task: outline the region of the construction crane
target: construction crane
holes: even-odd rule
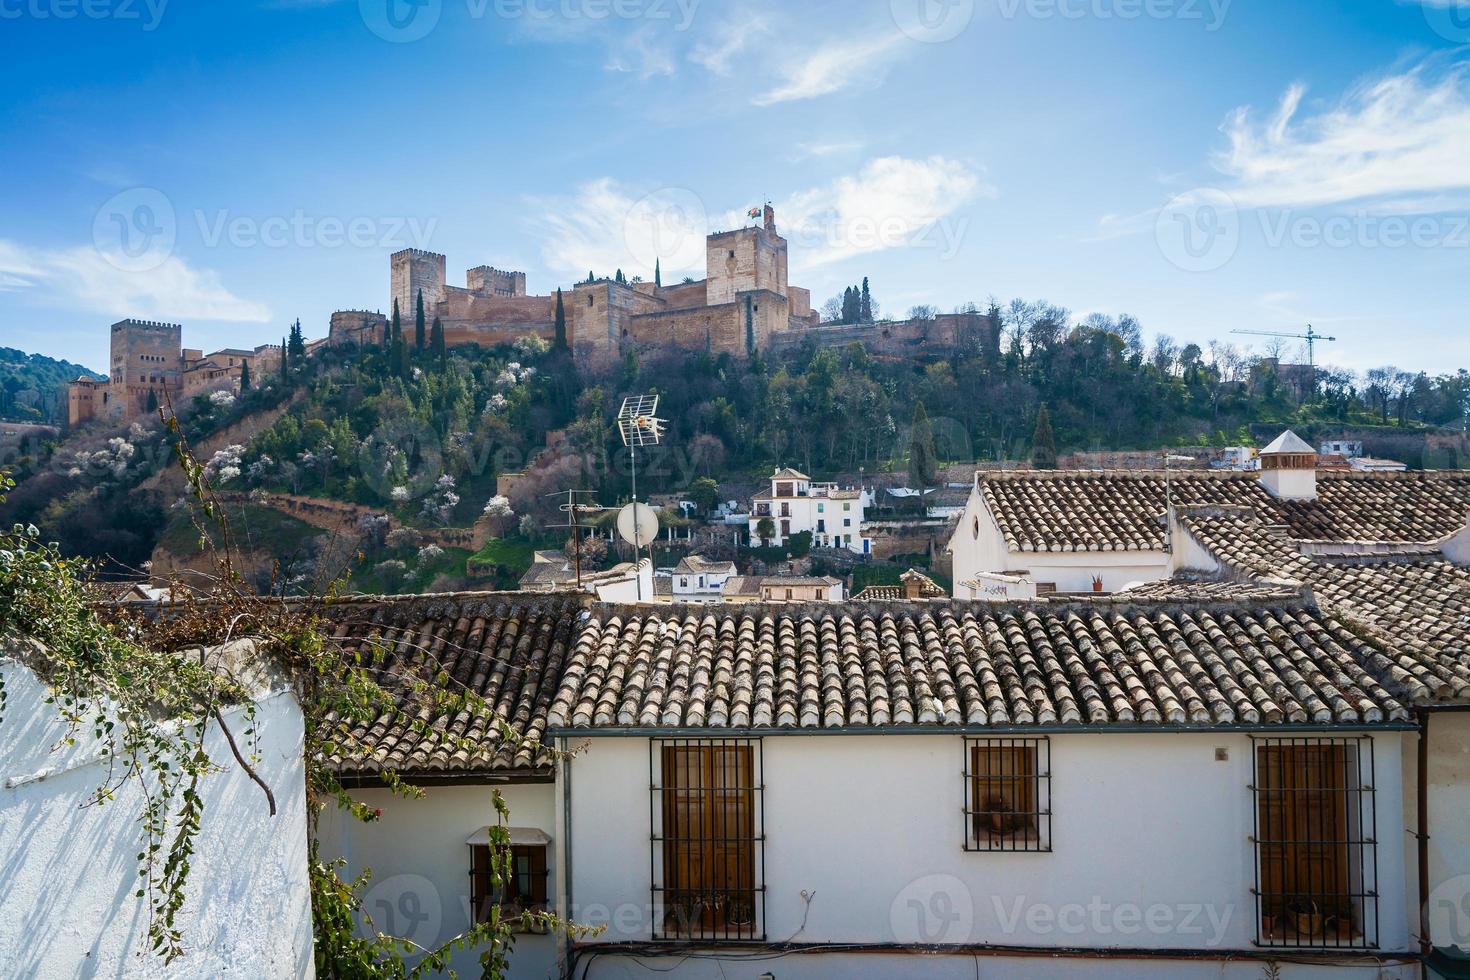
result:
[[[1306,332],[1301,334],[1245,330],[1241,329],[1231,330],[1233,334],[1249,335],[1288,339],[1302,339],[1306,341],[1309,365],[1315,379],[1315,343],[1319,341],[1335,342],[1338,338],[1317,333],[1311,324],[1308,324]]]

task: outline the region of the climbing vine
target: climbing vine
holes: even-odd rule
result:
[[[221,665],[216,651],[235,640],[249,640],[253,657],[288,676],[302,710],[316,975],[323,977],[410,977],[448,969],[455,952],[477,948],[482,977],[503,977],[518,928],[588,933],[548,913],[490,910],[488,919],[432,950],[379,932],[360,899],[371,871],[345,881],[342,862],[322,858],[315,843],[318,816],[328,807],[342,807],[358,820],[375,821],[380,813],[354,799],[337,778],[333,762],[364,753],[353,733],[357,724],[378,719],[473,752],[484,745],[432,726],[430,720],[461,712],[484,718],[503,741],[524,740],[488,703],[440,670],[423,676],[395,671],[390,687],[382,678],[388,652],[375,646],[351,651],[338,642],[331,608],[338,595],[335,584],[318,595],[288,598],[255,594],[235,572],[229,523],[174,417],[162,412],[191,491],[200,544],[213,558],[207,589],[177,589],[166,608],[148,615],[99,604],[88,563],[65,557],[31,526],[0,533],[0,636],[44,683],[65,727],[65,746],[94,745],[107,773],[87,803],[99,806],[118,804],[124,786],[135,784],[143,797],[136,897],[148,903],[148,945],[167,964],[186,952],[178,915],[188,898],[192,855],[207,813],[202,784],[225,767],[206,748],[207,733],[220,730],[236,764],[256,782],[274,816],[275,793],[256,770],[254,705],[249,692]],[[496,792],[490,838],[492,886],[502,885],[512,874],[505,800]],[[405,798],[423,793],[386,771],[384,785]],[[226,711],[241,710],[246,728],[237,736],[226,720]],[[0,500],[14,486],[8,476],[0,472]],[[0,677],[0,727],[5,722],[6,693]]]

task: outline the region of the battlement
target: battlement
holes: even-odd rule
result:
[[[111,328],[113,332],[128,329],[182,331],[182,324],[140,320],[129,318],[113,324]]]
[[[426,250],[415,248],[405,248],[397,252],[391,254],[391,259],[397,259],[401,257],[406,257],[424,259],[446,259],[445,255]]]

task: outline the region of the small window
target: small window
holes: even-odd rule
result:
[[[504,865],[505,851],[501,852],[503,860],[499,869],[492,867],[491,847],[486,843],[471,844],[471,909],[475,924],[487,922],[493,909],[499,906],[503,918],[526,912],[545,912],[548,907],[548,873],[547,846],[543,844],[511,844],[508,849],[509,866]]]
[[[965,775],[967,804],[965,810],[965,849],[972,851],[1023,851],[1042,852],[1051,850],[1050,739],[1043,738],[966,738]]]
[[[974,517],[972,520],[972,535],[977,541],[980,534],[980,526],[978,517]]]
[[[652,740],[651,742],[652,836],[654,939],[712,938],[743,940],[764,940],[764,854],[762,754],[759,739]]]
[[[1338,738],[1255,738],[1252,787],[1256,800],[1256,916],[1258,945],[1321,948],[1377,948],[1378,897],[1372,739],[1365,737]]]
[[[1038,596],[1049,595],[1056,594],[1058,590],[1056,582],[1038,582],[1036,585],[1036,591]]]

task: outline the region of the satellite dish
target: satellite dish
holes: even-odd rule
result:
[[[645,547],[654,541],[659,531],[658,515],[651,507],[642,503],[634,503],[625,506],[619,511],[616,522],[618,532],[622,538],[638,548]]]

